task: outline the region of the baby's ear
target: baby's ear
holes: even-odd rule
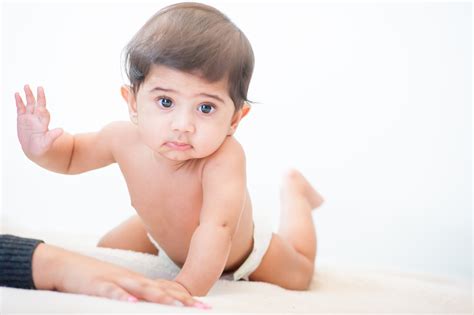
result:
[[[130,119],[134,124],[138,124],[138,117],[135,97],[133,91],[132,91],[130,86],[126,85],[122,85],[124,86],[121,86],[121,94],[128,106]]]
[[[242,118],[243,118],[249,113],[250,109],[250,105],[246,102],[244,102],[244,104],[242,108],[234,114],[234,116],[232,120],[231,125],[229,129],[228,135],[232,135],[236,130]]]
[[[247,102],[244,102],[244,104],[242,108],[242,114],[241,119],[245,117],[249,112],[251,107],[250,106]]]

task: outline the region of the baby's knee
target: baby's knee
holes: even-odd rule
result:
[[[150,241],[146,236],[139,233],[130,232],[129,235],[123,235],[126,233],[119,233],[118,234],[116,230],[112,230],[101,238],[97,244],[97,247],[117,249],[128,250],[150,254],[154,255],[158,255],[159,251]]]
[[[285,283],[282,283],[281,286],[286,289],[303,291],[309,289],[313,278],[314,272],[314,264],[307,262],[304,266],[297,269],[288,277],[286,279]]]
[[[100,238],[100,239],[97,244],[97,247],[110,248],[114,248],[115,246],[114,241],[110,239],[110,238],[108,234],[107,234]]]

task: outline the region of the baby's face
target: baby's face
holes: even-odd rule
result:
[[[142,140],[157,154],[174,161],[185,161],[191,159],[202,158],[210,155],[218,149],[228,135],[233,133],[232,123],[235,123],[236,117],[233,102],[228,94],[226,78],[213,83],[208,82],[198,76],[183,72],[164,66],[153,65],[146,79],[141,86],[136,96],[136,121]]]

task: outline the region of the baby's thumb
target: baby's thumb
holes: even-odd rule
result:
[[[63,133],[64,132],[62,128],[58,128],[50,130],[49,130],[46,135],[46,141],[49,147],[56,139],[60,137]]]

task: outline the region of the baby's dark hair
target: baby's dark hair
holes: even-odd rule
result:
[[[226,76],[228,80],[229,95],[233,102],[236,110],[242,108],[244,102],[248,102],[247,93],[254,66],[254,54],[250,43],[242,31],[222,13],[215,8],[202,4],[201,3],[179,3],[165,7],[152,16],[137,33],[125,48],[125,68],[132,90],[136,94],[144,81],[153,64],[167,66],[185,72],[198,74],[210,82],[215,82]]]

